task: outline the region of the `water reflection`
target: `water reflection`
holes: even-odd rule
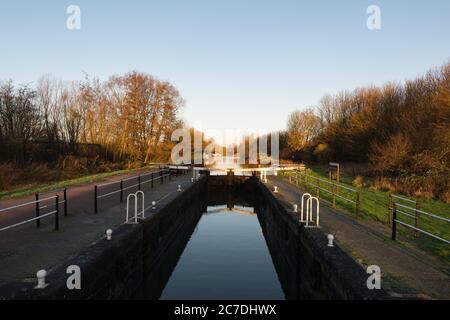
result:
[[[229,205],[209,207],[202,216],[179,260],[161,295],[160,299],[284,299],[284,295],[260,226],[257,217],[252,208],[240,206],[236,206],[233,210],[228,210]]]

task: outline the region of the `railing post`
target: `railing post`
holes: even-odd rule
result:
[[[388,206],[388,225],[391,225],[392,217],[392,207],[393,203],[392,199],[392,195],[393,194],[389,193]]]
[[[320,191],[319,178],[316,178],[316,182],[317,186],[316,189],[317,187],[317,193],[316,191],[317,195],[317,198],[321,199],[320,198]]]
[[[355,209],[356,219],[358,219],[360,214],[360,191],[358,188],[356,191],[356,198]]]
[[[94,213],[97,214],[98,212],[98,188],[96,184],[94,187]]]
[[[120,201],[122,204],[123,200],[123,180],[120,180]]]
[[[36,206],[36,217],[39,217],[40,215],[40,208],[39,197],[39,193],[37,193],[35,194]],[[36,226],[39,227],[40,227],[40,219],[37,219],[36,222]]]
[[[393,212],[392,217],[393,215],[392,222],[392,240],[395,241],[396,239],[396,226],[397,212],[396,205],[397,204],[393,203]]]
[[[67,195],[67,188],[64,188],[63,194],[64,200],[64,215],[66,218],[68,214]]]
[[[151,172],[151,187],[153,190],[154,186],[154,174],[155,173]]]
[[[55,231],[58,231],[59,229],[59,195],[56,195],[55,206],[56,213],[55,214]]]
[[[415,226],[418,230],[419,226],[419,214],[418,210],[420,210],[420,206],[418,202],[419,201],[416,201],[415,206]],[[415,230],[415,238],[417,239],[419,236],[419,231],[417,230]]]
[[[336,208],[336,189],[337,189],[335,184],[333,182],[332,187],[332,204],[333,208]]]

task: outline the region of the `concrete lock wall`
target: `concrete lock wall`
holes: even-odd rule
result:
[[[369,276],[361,266],[335,243],[333,248],[328,247],[327,235],[319,228],[306,228],[300,223],[298,214],[292,211],[292,205],[276,198],[271,190],[256,177],[228,176],[210,177],[208,181],[208,190],[210,194],[210,198],[214,199],[214,194],[227,194],[238,193],[250,195],[251,200],[256,212],[267,244],[279,278],[287,299],[380,299],[388,297],[383,290],[368,290],[366,283]]]
[[[0,288],[0,300],[9,299],[30,299],[34,300],[47,299],[128,299],[141,298],[145,290],[146,294],[158,298],[172,270],[159,270],[157,262],[160,257],[180,231],[186,229],[188,225],[195,227],[201,215],[203,209],[201,200],[206,191],[206,179],[202,178],[184,192],[177,194],[176,198],[167,205],[156,210],[154,214],[136,224],[125,224],[120,226],[113,231],[112,239],[108,241],[104,238],[94,243],[68,262],[56,267],[49,271],[46,281],[49,285],[44,289],[33,289],[37,282],[26,282],[8,283]],[[81,290],[68,290],[66,283],[70,274],[65,273],[70,265],[78,265],[81,270]]]
[[[369,275],[358,263],[335,243],[333,248],[328,247],[327,235],[319,228],[306,228],[300,223],[298,214],[292,211],[292,204],[279,201],[267,187],[256,179],[251,179],[258,196],[256,211],[268,246],[287,299],[381,299],[386,297],[385,292],[381,290],[368,290],[366,283]]]
[[[250,195],[284,291],[288,299],[376,299],[384,296],[379,290],[371,291],[366,288],[367,275],[364,269],[338,246],[327,248],[327,236],[319,229],[304,228],[298,221],[298,216],[290,210],[291,205],[278,200],[269,189],[255,177],[229,176],[203,177],[162,208],[158,208],[155,213],[136,224],[125,224],[114,230],[112,240],[101,239],[66,263],[51,270],[47,278],[48,287],[44,289],[34,290],[35,282],[10,283],[0,288],[0,300],[5,299],[122,299],[145,298],[158,299],[161,293],[202,214],[206,209],[207,203],[214,204],[216,194],[246,193]],[[78,265],[81,269],[82,290],[69,290],[65,284],[69,275],[65,272],[70,265]]]

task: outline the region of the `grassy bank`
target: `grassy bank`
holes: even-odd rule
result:
[[[360,219],[377,221],[387,225],[389,218],[388,212],[389,192],[368,187],[355,188],[352,183],[356,177],[346,176],[341,178],[341,181],[344,186],[358,190],[360,193]],[[401,240],[405,240],[410,243],[445,260],[446,262],[450,262],[450,246],[443,242],[432,238],[424,234],[420,234],[418,240],[414,236],[414,230],[405,227],[398,224],[398,229]],[[432,218],[422,214],[419,217],[419,228],[448,240],[450,239],[450,223]],[[421,210],[439,216],[450,219],[450,205],[437,200],[432,200],[421,198],[415,198],[404,196],[404,197],[418,202]],[[344,213],[355,217],[355,204],[338,197],[336,197],[336,207]],[[317,180],[312,177],[307,180],[300,183],[301,188],[309,191],[315,196],[317,192]],[[309,176],[328,179],[328,172],[324,169],[320,167],[310,167],[307,172]],[[355,201],[356,197],[355,192],[339,187],[338,194],[345,198]],[[324,191],[320,191],[320,197],[322,201],[332,205],[332,195]],[[402,221],[409,224],[414,225],[414,218],[398,214],[398,218]],[[324,182],[319,181],[319,187],[331,190],[331,186]],[[284,172],[284,176],[293,178],[294,172]],[[409,202],[401,201],[399,202],[409,206]],[[411,210],[406,212],[415,215]]]
[[[0,192],[0,200],[11,199],[25,196],[37,193],[49,191],[59,189],[66,187],[74,186],[97,181],[116,175],[129,173],[140,170],[153,168],[157,166],[157,164],[151,164],[144,167],[138,168],[126,169],[107,172],[95,174],[86,175],[71,179],[65,180],[60,180],[47,183],[40,183],[38,182],[30,184],[10,190],[6,191]]]

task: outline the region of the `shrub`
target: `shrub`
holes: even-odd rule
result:
[[[365,186],[364,179],[362,176],[358,176],[354,179],[353,183],[353,187],[354,186],[358,188]]]
[[[375,143],[372,147],[372,152],[369,157],[374,170],[382,174],[399,175],[405,168],[411,153],[412,145],[408,138],[400,134],[398,134],[391,137],[384,143]]]
[[[442,200],[446,203],[450,204],[450,187],[449,190],[444,193],[442,197]]]
[[[328,144],[324,143],[321,143],[317,145],[314,150],[314,154],[319,162],[324,163],[330,162],[333,158],[333,151]]]
[[[21,174],[17,169],[16,171],[14,165],[7,163],[3,163],[5,164],[0,164],[0,190],[7,190],[7,188],[11,186],[14,182],[20,179]]]

